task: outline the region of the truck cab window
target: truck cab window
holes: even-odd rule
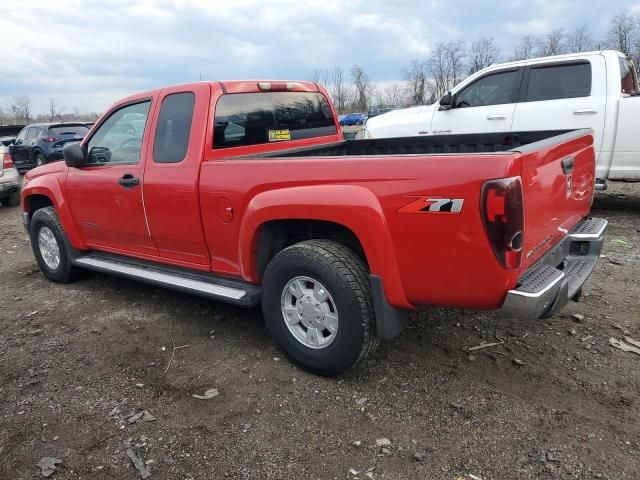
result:
[[[334,117],[326,98],[320,93],[314,92],[266,92],[264,93],[251,93],[229,94],[221,96],[216,105],[214,131],[214,148],[223,148],[252,145],[333,135],[337,133]]]
[[[169,95],[163,100],[157,123],[153,151],[154,162],[159,163],[176,163],[180,162],[185,158],[188,148],[195,101],[195,95],[191,92],[183,92]]]
[[[624,58],[620,58],[619,61],[621,77],[621,93],[629,95],[638,92],[638,81],[635,72],[633,64],[628,60]]]
[[[100,125],[88,143],[88,164],[124,163],[134,164],[139,162],[140,158],[142,141],[151,102],[147,101],[126,106],[115,111]]]
[[[538,101],[584,97],[589,96],[591,92],[591,82],[592,76],[591,69],[591,65],[587,60],[579,63],[555,65],[532,68],[529,75],[527,90],[525,101],[529,102],[534,101]]]
[[[477,80],[460,92],[455,99],[455,108],[462,108],[495,105],[512,103],[515,84],[519,73],[515,70],[488,75]]]

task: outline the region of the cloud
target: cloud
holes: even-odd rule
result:
[[[354,63],[362,65],[374,81],[384,82],[401,78],[403,68],[414,58],[426,59],[437,42],[453,40],[469,41],[482,36],[493,36],[505,52],[510,52],[519,37],[526,33],[539,34],[558,26],[567,28],[612,14],[609,4],[602,0],[579,2],[564,0],[514,0],[508,3],[499,0],[446,2],[438,0],[410,0],[391,2],[380,0],[279,0],[275,1],[237,0],[230,2],[199,0],[103,0],[99,2],[87,0],[3,0],[0,20],[2,71],[0,78],[0,105],[5,105],[11,96],[25,94],[33,97],[35,110],[44,111],[49,96],[87,111],[100,111],[123,95],[164,85],[208,79],[255,78],[308,79],[315,68],[329,68],[339,64],[348,67]]]

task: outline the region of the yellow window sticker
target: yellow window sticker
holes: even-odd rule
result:
[[[284,141],[292,140],[291,139],[290,130],[288,129],[283,129],[281,130],[268,130],[269,140],[269,142]]]

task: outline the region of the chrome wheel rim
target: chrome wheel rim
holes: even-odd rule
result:
[[[335,339],[338,331],[339,319],[336,305],[330,293],[318,280],[305,276],[298,276],[289,281],[284,287],[281,297],[281,307],[283,319],[288,329],[297,341],[309,348],[320,349],[328,347]]]
[[[38,244],[41,255],[46,265],[53,270],[57,269],[60,264],[60,251],[58,243],[52,231],[48,227],[44,226],[38,231]]]

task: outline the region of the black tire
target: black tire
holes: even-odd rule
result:
[[[19,191],[11,194],[4,200],[3,201],[4,204],[8,206],[15,207],[20,205],[21,199],[21,194]]]
[[[325,376],[333,376],[338,375],[360,363],[378,344],[368,268],[363,260],[350,249],[337,242],[328,240],[308,240],[291,246],[278,253],[268,265],[263,279],[262,292],[262,310],[268,330],[282,348],[294,362],[306,371]],[[330,294],[337,309],[339,322],[335,338],[324,348],[316,349],[306,346],[293,335],[286,324],[281,306],[282,292],[289,281],[300,276],[310,277],[321,283]]]
[[[34,159],[35,165],[36,167],[44,165],[47,163],[46,158],[42,152],[38,152],[34,155]]]
[[[30,224],[30,230],[29,234],[34,255],[40,269],[47,278],[55,282],[64,283],[69,283],[78,277],[81,270],[71,264],[69,253],[71,250],[60,222],[58,216],[53,207],[46,207],[36,211],[33,215]],[[59,263],[56,268],[52,268],[46,263],[40,250],[38,238],[39,234],[43,227],[47,227],[53,234],[59,250]]]

